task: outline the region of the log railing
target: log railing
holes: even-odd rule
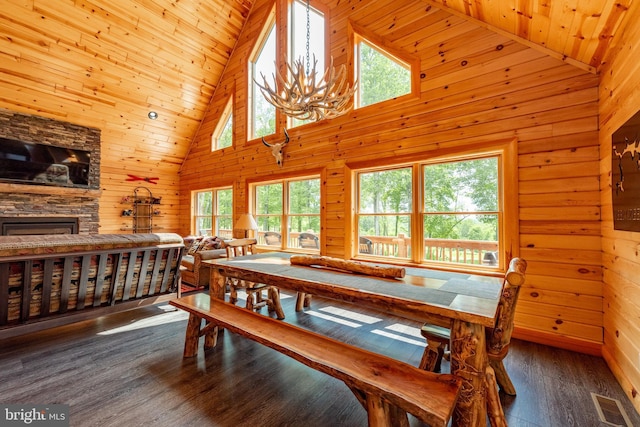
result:
[[[179,268],[183,247],[183,240],[179,235],[171,233],[150,234],[55,235],[41,236],[5,236],[0,244],[0,336],[4,329],[34,323],[45,325],[48,319],[53,326],[62,317],[78,317],[76,313],[93,311],[102,314],[115,311],[117,306],[131,308],[142,305],[143,299],[156,300],[175,298],[179,282]]]

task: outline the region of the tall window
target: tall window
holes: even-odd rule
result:
[[[233,134],[233,125],[232,100],[230,97],[216,127],[212,135],[212,151],[232,146]]]
[[[503,151],[480,154],[476,153],[465,158],[440,159],[428,162],[419,162],[400,166],[358,171],[355,175],[357,187],[356,208],[357,232],[357,255],[367,257],[385,257],[403,259],[426,263],[477,265],[490,268],[502,268],[500,256],[508,231],[505,224],[504,192],[506,187],[500,178],[504,175]]]
[[[376,255],[407,258],[411,253],[401,251],[404,248],[400,245],[394,245],[393,241],[399,239],[409,239],[411,234],[412,206],[412,167],[404,167],[404,168],[363,172],[358,175],[359,212],[358,219],[358,235],[363,246],[361,252],[369,253],[369,243],[374,236],[379,243],[379,249]]]
[[[321,79],[325,69],[325,19],[323,13],[311,7],[309,9],[309,34],[310,34],[308,47],[309,51],[309,62],[307,63],[306,55],[307,51],[307,6],[306,1],[294,0],[290,10],[289,29],[290,63],[300,59],[305,66],[305,70],[309,72],[313,69],[315,58],[316,64],[316,69],[319,74],[317,80]],[[293,119],[291,126],[297,126],[309,122]]]
[[[271,20],[263,40],[249,64],[250,70],[249,74],[250,78],[249,84],[251,89],[250,96],[250,104],[251,110],[249,127],[250,133],[250,138],[256,138],[275,133],[275,126],[276,112],[275,107],[266,101],[255,81],[263,83],[263,75],[272,86],[273,84],[273,76],[275,72],[276,38],[275,24],[274,20]]]
[[[210,190],[194,192],[194,222],[194,230],[196,235],[211,236],[216,236],[226,238],[232,238],[233,204],[233,194],[231,188],[220,188]]]
[[[356,45],[356,66],[358,73],[358,86],[356,102],[358,107],[363,107],[411,93],[411,65],[397,58],[366,40],[358,38],[359,40]]]
[[[259,244],[274,246],[287,249],[297,249],[314,252],[320,250],[320,178],[308,177],[305,178],[289,179],[252,185],[254,215],[258,224],[259,229],[258,234]]]
[[[424,183],[423,233],[425,245],[423,260],[441,262],[497,264],[497,257],[499,234],[499,206],[498,157],[493,156],[487,158],[426,165],[422,166]]]

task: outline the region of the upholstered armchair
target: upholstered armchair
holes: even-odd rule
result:
[[[209,286],[209,267],[202,263],[202,261],[226,257],[226,251],[224,247],[223,240],[217,237],[203,237],[189,236],[183,238],[186,249],[181,261],[181,278],[182,282],[197,288],[205,288]]]

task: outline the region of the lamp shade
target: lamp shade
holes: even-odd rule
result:
[[[242,230],[257,230],[258,226],[255,220],[251,214],[246,213],[241,215],[235,226],[235,228]]]

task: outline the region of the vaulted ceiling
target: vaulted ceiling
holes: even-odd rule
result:
[[[109,142],[109,151],[103,154],[103,166],[115,169],[125,161],[135,170],[136,166],[131,160],[145,158],[147,163],[138,163],[141,169],[169,167],[177,169],[188,152],[190,141],[198,128],[255,0],[1,0],[0,15],[0,107],[102,128],[102,139]],[[610,40],[626,23],[636,21],[626,13],[631,0],[474,0],[422,0],[426,8],[437,7],[518,40],[591,72],[597,72],[605,59]],[[354,7],[373,7],[375,1],[353,0],[311,0],[324,2],[329,9],[338,2],[351,1]],[[157,111],[159,118],[153,121],[146,118],[150,110]]]
[[[624,22],[632,22],[631,18],[626,16],[632,0],[613,1],[607,0],[575,0],[571,1],[545,0],[429,0],[429,3],[457,14],[471,18],[492,29],[514,37],[525,43],[545,49],[551,54],[572,61],[575,65],[587,67],[593,71],[598,71],[604,60],[611,40]]]

